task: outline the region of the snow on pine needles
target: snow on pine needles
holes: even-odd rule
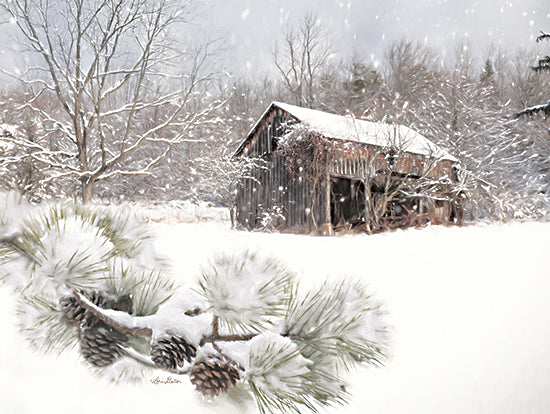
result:
[[[217,256],[203,271],[199,281],[200,292],[211,304],[210,309],[219,320],[222,327],[226,327],[233,333],[237,329],[243,333],[259,332],[267,327],[271,323],[273,318],[283,317],[292,285],[293,275],[280,263],[272,259],[265,259],[253,253],[246,251],[240,254]]]
[[[279,259],[242,250],[234,254],[216,254],[196,280],[197,287],[183,285],[172,279],[166,261],[154,251],[151,232],[124,212],[111,209],[85,207],[66,203],[40,207],[21,222],[16,232],[2,235],[2,245],[7,257],[2,264],[4,279],[19,294],[18,311],[22,332],[34,348],[45,353],[65,351],[69,348],[78,347],[81,357],[95,373],[118,383],[139,381],[155,370],[188,377],[196,391],[208,400],[240,390],[255,402],[262,413],[309,410],[316,412],[318,407],[346,403],[350,398],[342,377],[351,366],[382,364],[388,343],[382,314],[359,280],[349,283],[345,279],[334,285],[326,283],[317,292],[301,295],[294,276]],[[4,195],[4,203],[24,203],[23,199]],[[379,337],[362,335],[379,331]]]

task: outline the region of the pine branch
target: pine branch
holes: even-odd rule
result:
[[[20,231],[15,233],[7,235],[1,235],[0,238],[0,244],[8,244],[13,246],[17,246],[16,240],[17,242],[17,240],[21,235]]]
[[[514,114],[515,118],[519,118],[525,116],[531,116],[540,112],[544,112],[545,116],[548,116],[550,113],[550,100],[548,103],[534,106],[526,108]],[[531,66],[531,69],[537,72],[550,72],[550,56],[548,55],[538,60],[538,64],[535,66]],[[536,39],[536,43],[546,40],[550,39],[550,33],[546,33],[541,31]]]
[[[110,316],[106,314],[104,310],[98,307],[77,292],[73,290],[73,294],[78,304],[91,313],[107,325],[123,334],[138,336],[152,336],[152,329],[147,327],[132,327],[124,325]],[[124,312],[110,310],[110,312],[115,312],[128,317],[129,315]]]
[[[379,304],[375,302],[367,295],[363,285],[358,281],[351,281],[345,280],[337,284],[326,283],[317,289],[312,290],[301,298],[296,295],[292,297],[283,330],[283,336],[288,336],[302,347],[305,356],[309,358],[316,352],[334,356],[344,366],[348,368],[355,364],[365,362],[372,365],[382,365],[385,358],[385,329],[380,323],[379,328],[367,333],[366,326],[376,326],[379,322],[382,311]]]
[[[77,303],[107,325],[123,334],[137,336],[152,336],[153,332],[151,328],[144,326],[138,326],[132,327],[124,324],[112,317],[103,309],[95,305],[82,295],[73,290],[73,294]],[[256,334],[247,334],[219,335],[215,320],[213,324],[214,329],[212,335],[206,336],[199,342],[202,347],[205,343],[219,342],[228,342],[249,341],[258,335]],[[142,317],[135,317],[124,312],[113,310],[107,312],[118,314],[124,318],[132,318],[135,324]],[[205,312],[196,308],[185,313],[189,316],[196,316]]]
[[[7,245],[11,248],[16,251],[31,262],[38,263],[37,260],[32,251],[25,247],[24,243],[21,243],[21,238],[22,234],[21,232],[17,232],[9,235],[4,235],[0,236],[0,245],[3,244]]]
[[[259,334],[253,333],[251,334],[246,334],[238,335],[240,334],[228,335],[213,335],[204,337],[200,342],[200,346],[203,346],[208,343],[223,342],[245,342],[255,338]]]
[[[243,256],[232,256],[224,255],[216,258],[209,268],[203,270],[202,276],[199,281],[200,293],[210,305],[209,309],[217,318],[219,325],[225,327],[235,334],[246,333],[258,333],[272,324],[272,319],[283,315],[286,306],[287,294],[292,284],[292,275],[280,264],[272,259],[266,261],[247,251]]]
[[[199,290],[176,288],[172,282],[164,279],[161,261],[150,262],[151,246],[146,243],[152,236],[124,215],[113,215],[104,209],[94,211],[74,206],[50,209],[23,223],[18,232],[0,234],[0,244],[3,250],[24,255],[37,255],[30,278],[37,295],[24,298],[19,309],[27,339],[44,351],[61,350],[79,343],[81,356],[102,374],[131,372],[127,365],[158,369],[177,375],[188,375],[197,391],[211,398],[227,391],[241,381],[248,386],[263,413],[310,410],[316,413],[317,407],[345,403],[348,399],[344,381],[340,377],[341,368],[363,363],[381,365],[385,356],[386,337],[377,302],[372,302],[359,282],[327,284],[300,297],[291,273],[274,259],[265,259],[248,252],[238,256],[222,256],[203,272]],[[88,243],[84,248],[74,249],[75,234],[83,235],[79,240]],[[24,288],[30,290],[27,279]]]

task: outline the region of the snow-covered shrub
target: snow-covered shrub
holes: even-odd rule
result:
[[[286,219],[283,210],[282,206],[274,206],[260,213],[260,229],[268,231],[273,231],[278,229],[284,227]]]

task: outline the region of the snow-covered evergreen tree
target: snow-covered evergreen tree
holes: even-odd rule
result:
[[[250,252],[216,257],[202,271],[193,288],[177,284],[168,277],[170,269],[166,260],[154,250],[152,233],[135,219],[121,211],[68,204],[33,206],[17,193],[0,193],[0,280],[14,288],[19,295],[18,322],[22,332],[36,350],[44,352],[61,352],[68,348],[78,346],[82,356],[96,373],[116,381],[135,381],[146,378],[150,370],[156,369],[187,376],[198,392],[210,399],[222,394],[243,395],[236,391],[246,392],[254,397],[261,412],[300,412],[304,408],[316,411],[318,406],[346,403],[348,396],[343,374],[353,366],[364,364],[376,366],[383,364],[387,355],[388,341],[382,305],[367,294],[362,281],[347,279],[327,282],[306,292],[298,288],[294,274],[274,258],[266,258]]]
[[[517,117],[528,116],[539,113],[543,112],[546,118],[550,113],[550,100],[549,102],[529,107],[517,112],[516,115]],[[540,58],[539,58],[536,66],[531,66],[532,70],[539,73],[550,72],[550,55],[546,55]],[[550,40],[550,34],[541,31],[539,35],[536,39],[537,43],[546,40]]]

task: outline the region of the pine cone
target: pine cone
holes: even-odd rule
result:
[[[84,319],[84,315],[85,311],[77,302],[75,296],[67,296],[62,298],[61,298],[59,302],[61,307],[62,316],[65,321],[70,325],[79,326]]]
[[[213,397],[218,396],[221,392],[225,392],[231,387],[235,385],[240,376],[235,362],[228,359],[220,355],[209,354],[195,363],[190,373],[190,379],[196,390],[207,396]]]
[[[100,321],[92,312],[84,308],[78,303],[76,298],[72,295],[61,298],[59,301],[64,320],[71,325],[78,326],[82,324],[89,327],[92,327]],[[103,309],[113,309],[116,304],[115,300],[109,298],[102,293],[97,291],[92,291],[89,300],[97,306]]]
[[[98,307],[104,309],[112,309],[115,301],[113,299],[109,298],[101,292],[93,290],[88,300]],[[89,310],[85,308],[84,313],[83,324],[88,327],[92,327],[96,325],[100,322],[100,319],[96,316]]]
[[[118,344],[122,344],[126,341],[126,337],[122,334],[104,324],[103,322],[99,322],[92,327],[87,327],[83,326],[80,332],[80,351],[85,360],[97,367],[105,367],[113,363],[122,355]]]
[[[185,360],[189,362],[196,356],[196,347],[188,343],[181,337],[171,336],[169,337],[162,338],[152,343],[151,348],[151,358],[154,363],[161,368],[168,370],[172,370],[177,369],[178,366],[182,366]]]
[[[112,328],[103,322],[89,310],[82,307],[74,296],[68,296],[60,299],[60,304],[64,319],[70,324],[79,327],[80,350],[82,355],[86,361],[97,367],[105,367],[115,362],[122,354],[118,344],[122,344],[126,342],[126,336]],[[118,301],[99,291],[92,291],[89,295],[89,300],[97,306],[103,309],[112,309],[123,310],[129,312],[132,306],[130,297],[124,297],[122,301]]]

